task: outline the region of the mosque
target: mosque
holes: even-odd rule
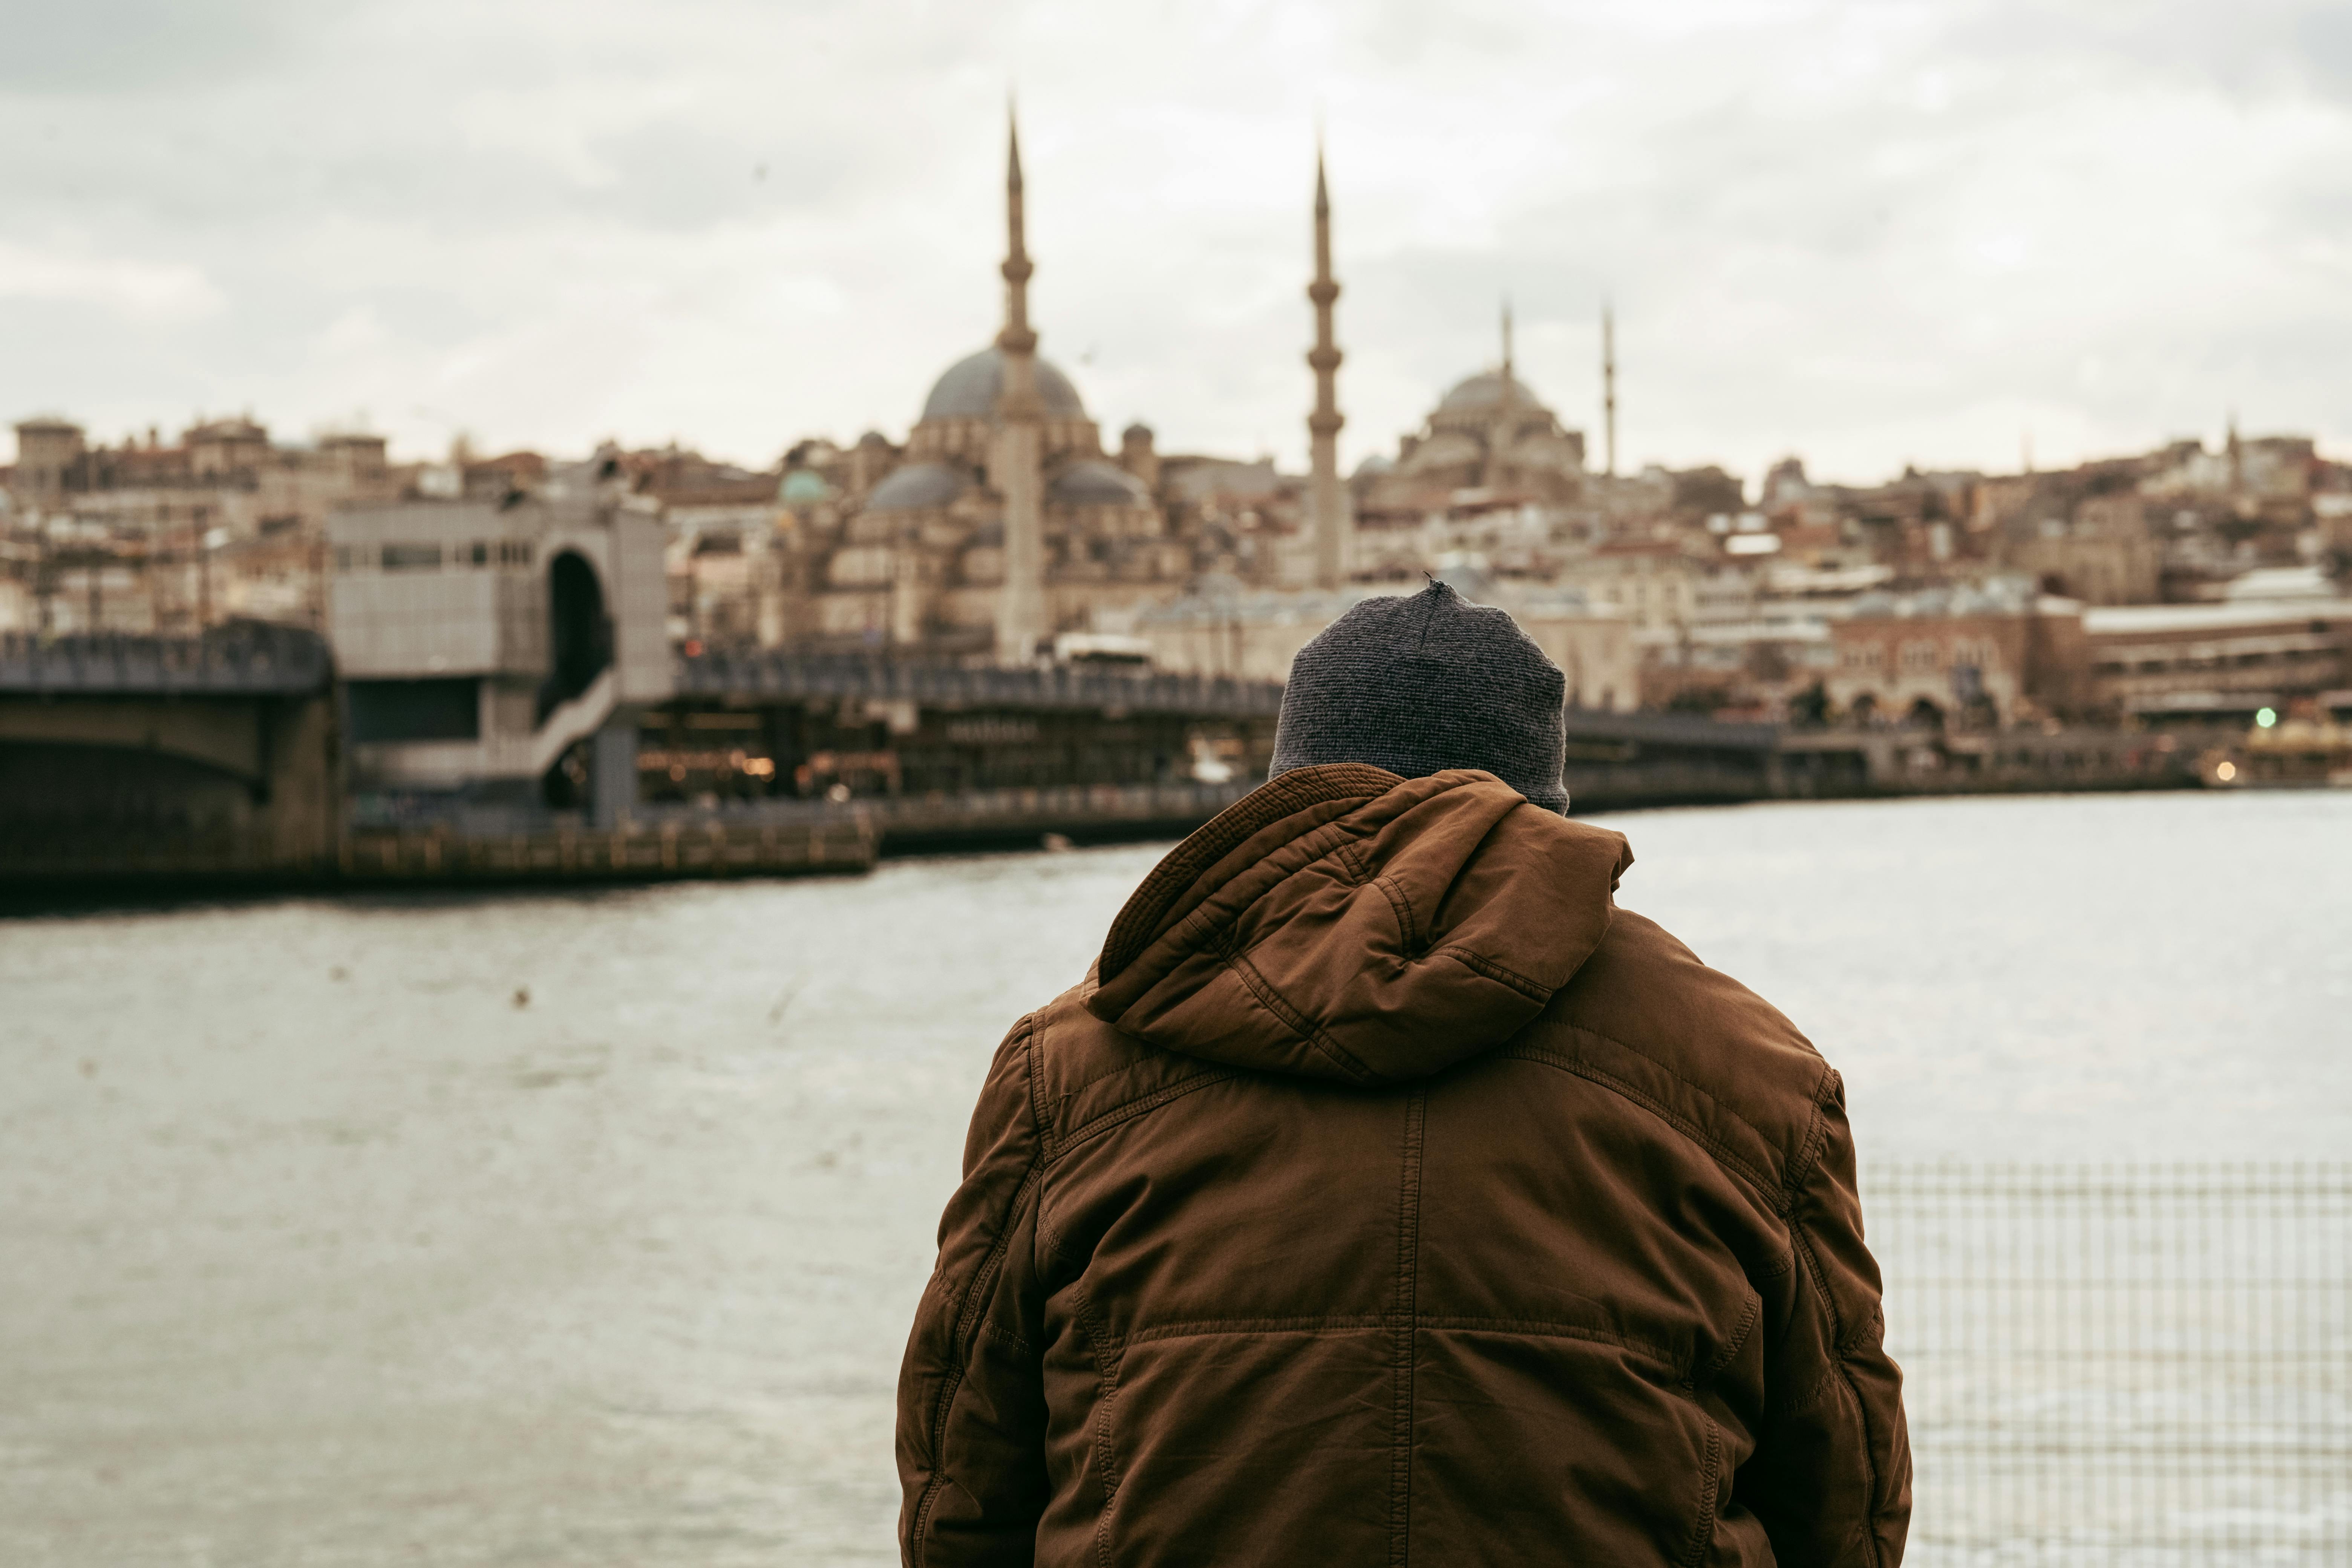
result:
[[[1502,321],[1502,358],[1498,368],[1474,373],[1447,390],[1420,432],[1404,436],[1394,461],[1370,460],[1358,469],[1360,503],[1366,510],[1418,517],[1453,506],[1496,500],[1559,505],[1580,500],[1584,484],[1585,451],[1583,433],[1565,427],[1515,374],[1510,312],[1507,305]]]
[[[1456,384],[1391,463],[1374,459],[1344,482],[1337,470],[1338,411],[1328,196],[1318,158],[1315,206],[1315,275],[1307,291],[1316,315],[1310,472],[1304,481],[1211,459],[1160,458],[1149,427],[1131,425],[1112,454],[1068,375],[1040,355],[1029,315],[1023,179],[1016,127],[1009,140],[1003,324],[992,344],[952,363],[936,381],[903,447],[874,434],[824,461],[789,462],[779,498],[788,506],[784,620],[804,645],[1025,663],[1049,648],[1056,636],[1119,627],[1233,570],[1205,522],[1218,509],[1199,504],[1223,469],[1248,468],[1265,482],[1244,518],[1276,540],[1254,555],[1252,589],[1361,596],[1350,584],[1395,565],[1396,545],[1359,553],[1352,540],[1360,510],[1370,531],[1389,531],[1466,502],[1554,505],[1575,500],[1583,472],[1583,438],[1546,410],[1514,373],[1507,314],[1502,364]]]

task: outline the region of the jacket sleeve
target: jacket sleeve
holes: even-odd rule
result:
[[[1735,1498],[1759,1517],[1780,1563],[1895,1568],[1903,1555],[1911,1508],[1911,1466],[1899,1369],[1884,1350],[1880,1273],[1864,1240],[1853,1148],[1840,1080],[1831,1073],[1821,1094],[1812,1161],[1795,1174],[1790,1219],[1792,1258],[1785,1279],[1777,1341],[1767,1344],[1767,1413],[1757,1447],[1736,1479]]]
[[[1024,1018],[998,1049],[974,1113],[963,1159],[963,1178],[941,1218],[938,1261],[921,1299],[903,1363],[898,1387],[896,1449],[903,1495],[899,1531],[902,1560],[917,1568],[1032,1563],[1036,1525],[1048,1496],[1044,1454],[1045,1418],[1039,1351],[1042,1300],[1034,1263],[1036,1204],[1045,1151],[1032,1102],[1032,1024]]]

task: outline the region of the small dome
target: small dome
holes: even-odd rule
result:
[[[1497,406],[1503,400],[1505,379],[1500,371],[1487,371],[1474,374],[1459,382],[1444,395],[1439,405],[1441,410],[1466,412]],[[1509,382],[1514,401],[1532,405],[1536,401],[1532,392],[1514,376]]]
[[[1155,434],[1151,427],[1139,420],[1126,427],[1122,434],[1122,442],[1150,445],[1153,441]]]
[[[820,475],[806,469],[794,469],[785,474],[778,489],[778,500],[787,504],[804,504],[823,501],[832,495],[832,488]]]
[[[1048,496],[1055,501],[1076,505],[1150,504],[1150,492],[1136,477],[1108,462],[1084,458],[1070,465],[1056,475],[1048,487]]]
[[[908,464],[892,471],[868,496],[866,505],[866,511],[924,510],[950,505],[967,489],[968,479],[961,470],[948,464],[930,462]]]
[[[925,422],[955,418],[992,419],[1002,387],[1003,368],[1002,351],[992,345],[954,363],[937,380],[927,399],[920,417]],[[1040,357],[1035,363],[1037,389],[1048,416],[1084,419],[1085,410],[1074,385],[1058,368]]]

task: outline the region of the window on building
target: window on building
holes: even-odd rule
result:
[[[441,544],[389,544],[382,546],[381,563],[384,571],[398,571],[439,570],[443,562],[443,550]]]

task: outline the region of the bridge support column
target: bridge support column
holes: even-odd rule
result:
[[[590,760],[589,810],[591,824],[599,830],[608,830],[623,825],[633,814],[637,796],[638,718],[634,710],[617,711],[593,737]]]

